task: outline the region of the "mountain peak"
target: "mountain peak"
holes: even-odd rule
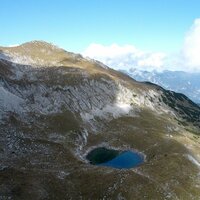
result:
[[[152,84],[133,81],[130,77],[106,67],[94,60],[85,59],[80,55],[67,52],[42,41],[34,41],[11,48],[1,48],[2,54],[8,57],[0,59],[0,138],[1,144],[0,149],[1,161],[0,168],[1,180],[5,180],[0,186],[4,199],[27,199],[31,194],[33,198],[64,199],[97,199],[101,198],[115,199],[121,195],[127,199],[141,199],[144,195],[148,198],[155,199],[167,199],[168,194],[179,199],[199,199],[200,192],[199,171],[200,159],[199,155],[200,149],[199,144],[200,108],[183,95],[172,92]],[[127,150],[136,151],[145,156],[145,162],[135,170],[117,171],[108,167],[94,166],[87,160],[87,154],[98,147],[105,147],[123,152]],[[109,189],[115,184],[114,193]],[[14,63],[5,61],[5,58],[10,59]],[[27,65],[20,65],[20,63],[27,63]],[[180,165],[182,170],[177,170]],[[48,196],[38,196],[44,194]]]
[[[55,49],[59,49],[61,50],[61,48],[60,48],[56,45],[55,45],[52,43],[47,42],[42,40],[35,40],[28,42],[24,43],[17,47],[30,48],[35,48],[33,47],[42,48],[46,48]]]
[[[75,54],[68,52],[63,49],[58,47],[58,46],[52,44],[44,41],[35,40],[33,41],[24,43],[18,46],[10,47],[0,47],[0,58],[6,60],[11,61],[18,64],[29,65],[35,66],[33,65],[44,66],[59,65],[62,61],[67,59],[70,60],[70,57],[74,57]]]
[[[108,72],[104,69],[108,69],[109,68],[102,63],[98,61],[89,59],[90,58],[84,58],[82,55],[69,52],[51,43],[49,43],[44,41],[36,40],[32,40],[34,41],[27,42],[22,44],[18,46],[8,47],[0,47],[0,60],[5,60],[11,62],[15,64],[26,65],[32,67],[60,67],[60,66],[77,68],[86,70],[90,73],[106,73]]]

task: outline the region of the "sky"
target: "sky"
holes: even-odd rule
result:
[[[34,40],[44,40],[55,44],[69,51],[80,53],[86,56],[100,60],[114,68],[129,68],[134,67],[143,69],[156,70],[170,69],[175,70],[185,70],[196,71],[200,70],[200,59],[198,55],[198,49],[200,53],[200,29],[200,11],[200,0],[27,0],[0,0],[1,9],[0,10],[0,46],[10,46]]]

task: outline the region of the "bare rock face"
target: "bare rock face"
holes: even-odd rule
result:
[[[71,53],[45,42],[33,41],[19,46],[10,48],[0,46],[0,154],[1,158],[0,169],[0,199],[7,199],[138,199],[198,199],[200,195],[200,153],[200,108],[184,95],[165,90],[157,85],[138,82],[119,72],[113,70],[97,61],[87,59],[79,55]],[[145,163],[139,167],[128,170],[120,170],[106,167],[90,165],[86,159],[87,153],[96,146],[102,146],[124,150],[136,150],[145,154]]]

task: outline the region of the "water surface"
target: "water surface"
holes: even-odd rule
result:
[[[99,147],[89,152],[87,156],[86,157],[90,162],[90,163],[95,165],[106,166],[121,169],[127,169],[135,167],[143,163],[144,161],[144,157],[140,154],[136,152],[128,150],[129,151],[121,151],[110,149],[108,149],[104,147]]]

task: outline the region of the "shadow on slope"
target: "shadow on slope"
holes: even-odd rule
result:
[[[171,192],[174,196],[181,198],[195,197],[199,195],[199,189],[192,188],[196,182],[197,168],[185,157],[189,152],[182,143],[166,136],[170,134],[175,136],[182,133],[177,131],[168,132],[167,126],[171,123],[167,118],[156,115],[150,110],[143,108],[137,117],[123,115],[116,118],[101,119],[98,115],[95,119],[95,124],[98,128],[96,133],[90,123],[85,123],[81,116],[81,112],[86,113],[98,108],[99,113],[105,106],[118,100],[120,90],[118,80],[129,88],[133,87],[148,88],[145,84],[140,84],[114,70],[107,70],[95,65],[96,73],[90,73],[82,68],[75,68],[68,66],[35,68],[31,66],[24,66],[25,73],[17,78],[8,74],[1,75],[4,79],[3,88],[25,100],[24,113],[15,113],[10,110],[0,127],[1,135],[0,134],[1,147],[0,152],[2,157],[0,183],[1,197],[19,199],[78,199],[82,197],[86,199],[117,198],[121,195],[128,199],[140,199],[141,195],[145,195],[147,199],[164,198]],[[146,154],[146,163],[136,170],[121,171],[114,169],[91,166],[84,160],[84,152],[94,146],[103,144],[122,149],[136,149]],[[13,67],[6,62],[6,65],[1,64],[0,68],[5,70]],[[16,67],[24,68],[16,64]],[[177,170],[180,166],[182,170]]]

